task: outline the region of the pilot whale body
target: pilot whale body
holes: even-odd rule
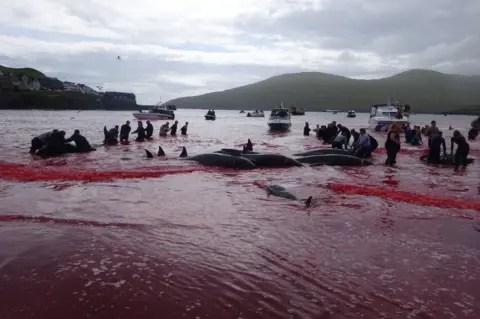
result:
[[[342,149],[330,148],[322,148],[320,149],[316,149],[300,153],[297,153],[293,155],[295,156],[299,156],[306,157],[304,156],[323,155],[333,154],[348,155],[352,155],[352,152],[347,150]]]
[[[242,157],[246,158],[253,162],[255,165],[260,166],[274,167],[275,166],[279,167],[284,166],[303,166],[301,163],[294,159],[278,154],[242,154]]]
[[[446,155],[448,156],[441,157],[439,163],[437,164],[446,165],[455,165],[455,159],[453,155]],[[428,160],[428,155],[422,155],[420,158],[421,161],[427,162]],[[474,159],[472,158],[467,158],[466,160],[466,164],[472,164],[474,161]]]
[[[282,186],[274,184],[266,184],[265,187],[269,195],[271,195],[287,199],[294,200],[298,200],[296,196],[291,193],[285,188]],[[311,195],[305,202],[305,207],[310,207],[313,198]]]
[[[364,166],[373,164],[369,161],[355,156],[350,155],[334,154],[327,154],[325,155],[315,155],[303,157],[296,159],[301,163],[307,163],[313,166],[321,165],[342,166]]]
[[[232,155],[233,156],[241,156],[244,154],[258,154],[260,153],[256,152],[244,149],[244,150],[231,149],[227,148],[222,148],[221,150],[213,152],[215,153]]]
[[[206,154],[201,154],[193,156],[186,158],[188,160],[195,161],[201,164],[211,166],[215,166],[228,168],[249,169],[253,169],[256,167],[254,163],[246,158],[241,157],[215,153],[208,153]]]

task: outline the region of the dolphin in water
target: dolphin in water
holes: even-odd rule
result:
[[[453,155],[448,155],[444,157],[442,157],[440,158],[440,162],[437,164],[448,165],[455,165],[455,159]],[[421,161],[428,162],[428,155],[422,155],[420,158]],[[466,160],[466,164],[472,164],[474,161],[474,159],[472,158],[467,158]]]
[[[350,155],[334,154],[328,154],[324,155],[314,155],[298,158],[298,162],[311,164],[313,166],[323,165],[342,166],[358,166],[371,165],[372,163],[365,159]]]
[[[279,185],[273,184],[268,184],[266,185],[265,186],[267,191],[269,195],[280,197],[287,199],[294,200],[298,200],[298,198],[294,195],[286,190],[287,189]],[[311,195],[305,202],[305,207],[310,207],[312,202],[313,197]]]
[[[247,150],[244,146],[244,149],[242,150],[233,149],[225,148],[220,149],[222,150],[216,151],[213,153],[225,154],[235,156],[241,156],[244,154],[260,154],[257,152]]]
[[[208,153],[204,154],[201,154],[185,158],[188,160],[195,161],[201,164],[209,166],[215,166],[229,168],[249,169],[253,169],[256,167],[253,162],[245,158],[241,157],[215,153]],[[184,152],[186,153],[186,148]]]
[[[184,158],[188,156],[188,154],[185,146],[184,148],[183,146],[181,154],[180,153],[179,157]]]
[[[153,158],[153,155],[149,150],[145,149],[146,154],[147,158]]]
[[[165,153],[161,146],[159,146],[157,156],[165,156]]]
[[[282,155],[276,154],[242,154],[242,157],[247,158],[258,166],[265,166],[269,167],[276,166],[278,167],[283,166],[304,166],[296,160]]]
[[[299,156],[303,157],[307,156],[320,155],[334,154],[347,155],[352,155],[352,152],[348,150],[339,149],[333,148],[322,148],[320,149],[316,149],[300,153],[297,153],[293,155],[295,156]]]

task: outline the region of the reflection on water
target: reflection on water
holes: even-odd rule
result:
[[[176,114],[180,122],[189,121],[190,136],[159,138],[150,142],[100,148],[94,153],[44,160],[27,157],[29,140],[35,135],[54,127],[71,131],[77,127],[94,143],[101,140],[103,125],[111,126],[131,119],[128,112],[24,112],[2,111],[0,122],[6,133],[0,147],[0,318],[152,318],[224,318],[478,318],[480,240],[471,220],[480,213],[478,198],[479,163],[469,166],[464,174],[454,173],[452,169],[428,166],[417,160],[423,149],[405,147],[399,155],[396,169],[380,165],[360,168],[330,167],[275,169],[262,169],[244,172],[206,168],[178,159],[181,147],[186,146],[190,154],[240,145],[250,137],[258,150],[288,154],[319,146],[316,138],[302,136],[303,122],[323,124],[334,119],[350,128],[361,128],[368,116],[360,113],[356,119],[345,119],[342,114],[311,113],[293,119],[292,133],[284,135],[269,135],[265,119],[249,119],[233,111],[218,111],[219,120],[212,122],[203,120],[204,111],[179,110]],[[272,181],[286,187],[299,198],[315,197],[315,203],[309,210],[301,203],[267,195],[261,185]],[[461,117],[443,116],[437,119],[441,128],[451,126],[465,129],[471,121]],[[167,158],[146,159],[144,149],[156,150],[159,144],[165,149]],[[472,156],[478,158],[480,143],[471,143]],[[382,164],[386,155],[379,149],[374,162]],[[428,123],[433,117],[417,116],[417,124]]]

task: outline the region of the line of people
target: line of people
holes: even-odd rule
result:
[[[33,155],[38,155],[44,157],[56,156],[67,153],[85,153],[95,150],[84,136],[80,134],[80,130],[76,129],[74,132],[69,138],[65,138],[66,132],[55,129],[49,132],[46,132],[35,137],[31,141],[31,145],[29,153]],[[74,141],[75,145],[69,144]]]
[[[353,142],[351,146],[352,154],[359,157],[366,158],[370,157],[373,151],[378,148],[378,143],[376,139],[368,134],[364,128],[360,129],[358,133],[355,129],[350,130],[341,124],[337,124],[335,120],[327,125],[317,126],[314,130],[318,139],[323,140],[324,144],[330,144],[333,148],[344,149],[349,149],[350,138],[353,137]],[[304,128],[304,135],[308,137],[311,130],[307,121]]]
[[[137,134],[135,141],[142,142],[153,138],[154,127],[148,119],[147,119],[145,128],[142,121],[138,121],[138,125],[136,130],[132,132],[131,131],[130,121],[126,121],[126,123],[121,126],[119,131],[119,126],[117,125],[112,128],[109,131],[105,125],[104,129],[104,144],[109,145],[116,145],[120,140],[120,143],[128,143],[129,141],[130,134]],[[176,121],[170,127],[168,122],[167,122],[161,126],[159,132],[159,136],[167,136],[168,132],[173,136],[175,136],[177,132],[178,126],[178,121]],[[184,126],[180,129],[181,135],[187,135],[188,125],[187,121]]]

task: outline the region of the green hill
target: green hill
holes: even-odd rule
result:
[[[317,72],[307,72],[275,76],[266,80],[237,88],[195,96],[178,98],[170,101],[181,108],[226,109],[261,109],[268,110],[282,102],[287,106],[294,104],[308,111],[319,111],[329,109],[354,109],[360,112],[368,112],[372,104],[386,103],[389,97],[395,98],[399,97],[400,101],[411,105],[414,113],[475,113],[480,112],[480,76],[467,76],[446,74],[434,71],[414,69],[385,78],[372,80],[361,80]]]
[[[31,68],[13,68],[0,65],[0,70],[4,73],[13,73],[17,75],[25,75],[29,77],[36,78],[45,77],[45,75],[41,72],[35,69]]]

